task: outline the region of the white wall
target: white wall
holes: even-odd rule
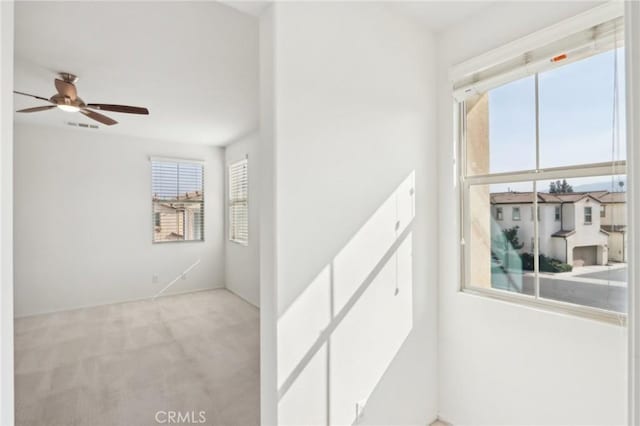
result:
[[[13,86],[14,1],[1,1],[0,6],[0,162],[0,318],[0,425],[12,425],[14,420],[13,364],[13,184],[13,105],[11,93]]]
[[[103,134],[99,130],[65,129],[24,125],[16,125],[14,167],[15,175],[15,315],[20,316],[151,297],[196,262],[201,261],[184,279],[178,280],[167,294],[224,286],[223,201],[223,170],[224,154],[221,148],[192,144],[170,143]],[[152,244],[150,155],[205,160],[205,241]],[[158,276],[158,283],[152,283],[153,274]]]
[[[452,101],[448,73],[451,66],[583,11],[594,4],[580,2],[554,3],[552,7],[542,7],[536,2],[503,2],[494,5],[484,13],[440,35],[438,39],[438,72],[439,196],[439,269],[439,360],[440,382],[439,405],[441,418],[459,425],[511,425],[526,424],[549,425],[624,424],[626,401],[626,329],[620,326],[552,313],[466,294],[459,293],[459,259],[456,233],[444,231],[457,229],[457,190],[454,185],[452,165],[453,142]]]
[[[272,6],[269,22],[275,73],[271,103],[266,105],[273,125],[276,203],[275,270],[277,279],[279,424],[352,424],[355,420],[356,403],[368,400],[360,424],[426,424],[436,418],[436,211],[434,207],[436,168],[434,81],[434,49],[432,36],[422,28],[398,16],[380,3],[278,3]]]
[[[554,250],[557,245],[556,239],[550,236],[561,229],[561,220],[555,220],[555,209],[560,208],[560,204],[545,204],[539,205],[540,209],[540,216],[539,229],[540,235],[544,235],[546,237],[540,239],[540,253],[560,259],[563,259],[557,257]]]
[[[260,17],[259,32],[260,62],[260,142],[258,150],[258,159],[260,166],[257,174],[259,178],[259,216],[260,238],[259,256],[260,262],[260,416],[260,423],[265,426],[273,426],[277,424],[277,285],[276,204],[276,157],[275,122],[276,118],[275,99],[275,46],[276,42],[275,31],[276,24],[273,8],[269,7]]]
[[[253,133],[225,147],[225,215],[226,219],[224,236],[225,240],[225,285],[228,289],[254,305],[259,306],[260,295],[259,280],[260,282],[259,263],[259,212],[258,208],[259,196],[259,180],[258,153],[259,133]],[[248,157],[249,201],[249,241],[247,246],[229,241],[228,170],[228,165]]]

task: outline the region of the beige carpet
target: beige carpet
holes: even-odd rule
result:
[[[166,422],[172,410],[199,422],[203,410],[207,425],[246,426],[259,424],[259,310],[226,290],[212,290],[162,298],[152,301],[133,302],[89,308],[17,319],[15,324],[16,422],[17,426],[36,425],[119,425],[157,425],[156,418]]]

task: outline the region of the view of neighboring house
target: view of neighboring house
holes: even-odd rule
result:
[[[625,192],[594,191],[589,192],[551,193],[538,192],[539,246],[540,254],[556,259],[573,266],[596,265],[605,265],[611,262],[626,262],[626,231]],[[522,247],[518,249],[522,253],[534,253],[534,213],[533,208],[534,192],[503,192],[491,194],[492,236],[504,230],[518,227],[517,237]]]
[[[167,200],[154,196],[153,200],[154,230],[154,242],[182,240],[203,240],[203,194],[199,191],[194,192],[189,192],[179,196],[174,200]]]
[[[609,261],[627,263],[627,233],[626,192],[607,192],[598,198],[601,203],[600,218],[601,228],[609,234],[608,245],[609,243]]]

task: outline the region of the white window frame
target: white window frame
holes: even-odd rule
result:
[[[583,209],[584,215],[584,224],[587,225],[592,225],[593,221],[593,208],[590,206],[584,206],[584,211]]]
[[[501,183],[532,182],[534,194],[537,190],[537,182],[556,179],[627,174],[627,161],[607,162],[584,165],[541,169],[539,159],[539,140],[538,74],[548,69],[524,66],[526,71],[537,70],[527,73],[535,75],[536,93],[536,165],[534,169],[514,172],[467,176],[466,151],[466,133],[464,92],[469,91],[468,87],[456,88],[455,82],[481,69],[486,69],[507,59],[520,55],[524,52],[538,48],[603,22],[623,16],[624,6],[615,2],[611,2],[549,28],[541,31],[453,67],[450,73],[454,96],[455,150],[455,165],[458,182],[459,210],[460,260],[460,276],[459,291],[515,303],[527,306],[589,318],[625,326],[627,321],[627,315],[623,313],[587,306],[540,298],[539,273],[539,244],[536,244],[534,253],[535,291],[533,296],[491,288],[475,287],[469,282],[470,272],[470,248],[465,239],[470,233],[471,218],[469,210],[466,206],[470,205],[470,190],[471,186]],[[502,84],[518,79],[517,74],[523,74],[521,70],[513,73]],[[534,236],[539,236],[538,219],[534,223]],[[537,217],[538,197],[533,197],[534,211]]]
[[[512,207],[512,221],[521,221],[521,210],[519,206],[515,206],[517,207]]]
[[[503,221],[503,217],[504,213],[503,211],[503,207],[499,206],[497,207],[496,208],[496,220],[499,221]]]
[[[228,193],[227,195],[228,209],[227,208],[228,215],[228,238],[231,242],[245,246],[248,246],[249,242],[249,182],[248,161],[248,157],[246,157],[241,160],[230,163],[227,168],[227,189]],[[243,204],[246,206],[247,214],[247,235],[246,239],[240,239],[235,236],[232,210],[233,206],[238,204]],[[232,182],[231,178],[233,169],[240,166],[244,166],[245,168],[247,185],[247,189],[245,198],[239,199],[232,199]]]
[[[628,148],[629,171],[628,178],[631,183],[627,192],[627,217],[629,229],[628,241],[629,249],[628,255],[629,261],[629,282],[637,283],[628,287],[629,310],[627,346],[628,372],[627,419],[629,425],[640,424],[640,290],[637,285],[638,279],[638,261],[640,253],[637,246],[639,234],[635,226],[638,222],[634,217],[640,196],[640,191],[635,183],[639,181],[637,165],[640,158],[637,144],[631,143]],[[627,75],[637,75],[640,70],[640,3],[636,2],[625,2],[626,46],[626,67]],[[640,109],[640,85],[634,84],[628,86],[626,95],[627,107],[627,139],[631,141],[637,141],[640,136],[640,121],[637,116]]]
[[[156,156],[149,156],[149,162],[151,166],[155,162],[165,162],[200,165],[202,168],[202,192],[203,196],[202,207],[202,221],[201,225],[202,229],[202,238],[198,239],[157,240],[155,239],[156,219],[156,215],[154,210],[153,191],[153,187],[151,190],[152,231],[151,232],[152,244],[183,243],[197,243],[205,241],[205,234],[204,230],[205,224],[205,217],[204,213],[206,209],[205,202],[205,160],[179,158]],[[151,177],[150,181],[152,187],[153,185],[153,172],[151,169]]]

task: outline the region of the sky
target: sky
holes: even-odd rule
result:
[[[613,143],[614,63],[616,56],[612,50],[539,74],[540,136],[540,168],[545,168],[585,164],[626,159],[626,148],[624,128],[624,49],[620,47],[617,51],[618,76],[619,138],[615,148]],[[489,93],[490,173],[535,169],[535,76],[530,76],[493,89]],[[602,189],[612,189],[611,176],[590,178],[570,179],[569,183],[574,186],[589,185],[589,190],[597,183],[602,183]],[[531,191],[531,182],[518,184],[492,185],[492,192],[510,189],[518,191]],[[539,189],[548,189],[548,182],[540,182]],[[615,181],[613,188],[619,188]]]
[[[178,195],[183,196],[188,192],[203,191],[203,166],[196,163],[181,163],[170,161],[152,161],[152,191],[155,196],[167,199],[175,199]]]

